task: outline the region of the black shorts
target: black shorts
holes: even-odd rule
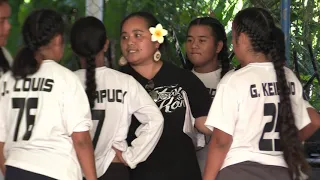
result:
[[[6,166],[6,169],[5,180],[56,180],[56,179],[43,175],[28,171],[18,168],[10,166]]]
[[[99,180],[129,180],[129,171],[127,167],[122,163],[111,163],[107,170],[102,176],[97,179]]]
[[[241,163],[235,164],[227,167],[223,169],[219,172],[217,177],[216,180],[235,180],[233,179],[240,180],[292,180],[289,173],[287,168],[278,166],[274,166],[259,164],[260,163],[246,161]]]

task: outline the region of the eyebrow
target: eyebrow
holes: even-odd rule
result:
[[[142,32],[143,34],[144,31],[139,29],[135,29],[132,31],[136,33],[137,32]],[[123,32],[125,31],[121,32],[121,36],[123,34],[127,34],[127,32]]]
[[[208,38],[208,36],[196,36],[195,37],[204,38]],[[187,38],[192,37],[193,39],[194,36],[188,35]]]

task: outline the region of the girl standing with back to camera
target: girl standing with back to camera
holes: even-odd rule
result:
[[[284,66],[282,53],[277,45],[276,27],[273,19],[269,12],[260,8],[247,8],[237,13],[233,22],[232,33],[233,37],[232,41],[235,54],[241,65],[241,69],[226,74],[220,83],[207,120],[206,125],[214,131],[209,146],[208,158],[205,169],[204,180],[221,179],[225,180],[234,179],[244,180],[248,179],[252,180],[259,179],[297,180],[303,178],[304,174],[308,174],[308,164],[305,159],[299,137],[310,121],[303,98],[303,90],[301,84],[292,71]]]
[[[130,170],[130,178],[133,180],[175,180],[179,179],[188,180],[201,180],[201,172],[197,160],[195,150],[192,139],[184,132],[184,124],[191,111],[195,119],[195,125],[197,129],[208,134],[212,132],[203,125],[210,107],[210,97],[203,83],[194,75],[190,71],[179,68],[167,62],[162,61],[160,57],[166,45],[166,37],[164,37],[167,33],[152,14],[144,12],[136,12],[127,16],[121,23],[121,48],[123,56],[122,62],[128,61],[127,65],[122,67],[122,71],[133,76],[149,93],[160,109],[164,117],[164,129],[161,137],[157,145],[154,150],[146,161],[140,164],[134,169]],[[135,137],[135,132],[139,124],[134,117],[129,131],[128,140],[129,144]]]
[[[19,179],[36,180],[51,180],[55,179],[76,180],[82,180],[81,166],[84,174],[88,180],[96,180],[96,174],[92,144],[89,131],[92,125],[90,109],[88,100],[79,80],[71,71],[56,63],[63,57],[64,41],[63,43],[64,24],[62,16],[53,10],[41,9],[32,12],[26,19],[22,28],[22,33],[24,45],[16,57],[12,68],[12,72],[8,72],[1,77],[0,84],[1,89],[0,104],[0,166],[1,170],[5,175],[5,180],[15,180]]]
[[[125,164],[134,169],[139,163],[146,160],[155,147],[161,135],[163,128],[163,117],[159,109],[142,86],[132,77],[126,74],[111,69],[104,66],[104,52],[107,50],[109,42],[104,24],[98,18],[88,16],[80,19],[75,22],[71,30],[71,45],[72,49],[80,58],[80,62],[83,69],[74,72],[79,78],[85,88],[92,110],[92,119],[95,125],[91,132],[95,149],[95,156],[96,160],[97,174],[100,180],[129,180],[129,175],[128,170]],[[137,133],[137,137],[132,141],[131,146],[127,145],[126,139],[131,120],[131,115],[135,115],[141,124]]]

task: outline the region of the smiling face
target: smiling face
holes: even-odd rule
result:
[[[159,47],[159,43],[151,41],[151,34],[149,31],[149,27],[147,23],[144,18],[136,16],[130,18],[125,21],[122,27],[121,34],[121,48],[122,54],[127,60],[130,64],[135,64],[135,65],[147,62],[153,62],[153,56],[156,51]]]
[[[217,55],[217,44],[213,35],[212,31],[210,27],[205,25],[194,25],[189,28],[186,45],[186,49],[187,55],[190,60],[194,66],[202,66],[209,63],[214,60]]]

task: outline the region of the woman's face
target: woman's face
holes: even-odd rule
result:
[[[121,48],[122,54],[130,64],[139,64],[144,63],[148,61],[153,61],[153,58],[154,54],[159,47],[159,43],[153,42],[151,40],[151,34],[149,31],[149,27],[145,19],[141,17],[135,16],[137,17],[132,17],[126,20],[123,25],[122,27],[121,34]]]

